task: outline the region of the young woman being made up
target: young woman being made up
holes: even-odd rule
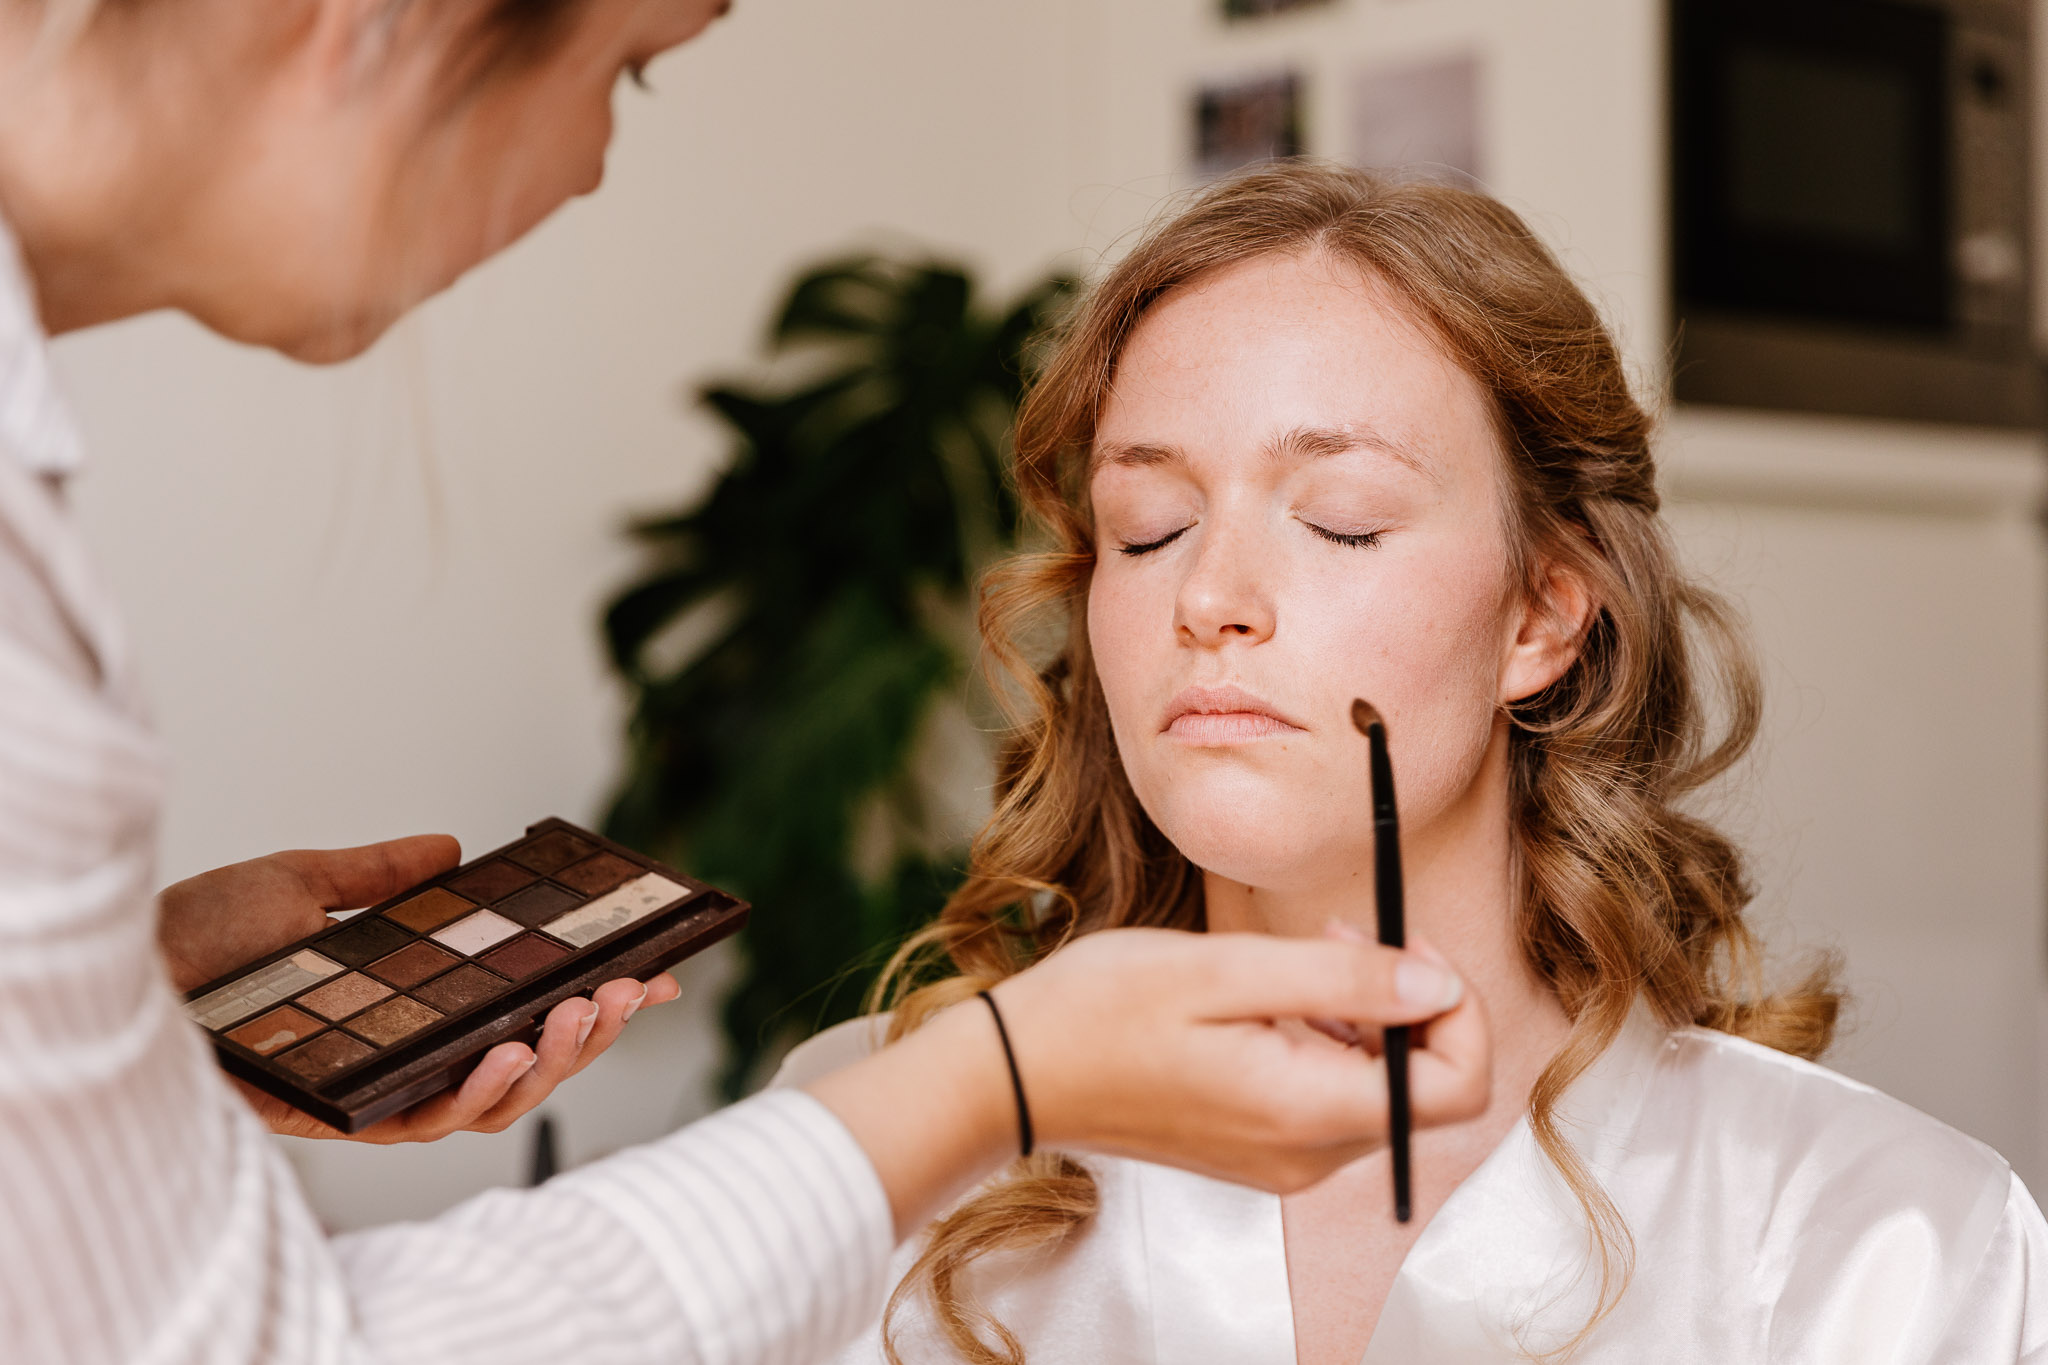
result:
[[[1385,715],[1399,792],[1410,926],[1463,978],[1464,998],[1432,1030],[1478,1015],[1494,1039],[1492,1098],[1480,1118],[1416,1134],[1413,1221],[1393,1220],[1385,1148],[1301,1193],[1275,1197],[1124,1158],[1041,1152],[975,1193],[900,1251],[889,1317],[842,1361],[1353,1365],[1568,1359],[1578,1362],[1979,1362],[2048,1359],[2048,1226],[1997,1154],[1900,1103],[1819,1067],[1838,1005],[1825,968],[1779,990],[1763,983],[1741,854],[1684,801],[1739,758],[1757,730],[1758,680],[1728,608],[1679,572],[1658,509],[1647,419],[1595,309],[1515,214],[1480,194],[1295,163],[1223,183],[1154,231],[1100,283],[1059,341],[1019,420],[1017,483],[1053,548],[1012,562],[988,584],[982,625],[1018,713],[968,880],[917,946],[946,952],[959,974],[903,996],[888,1027],[896,1035],[1070,937],[1128,924],[1308,936],[1374,925],[1368,748],[1349,718],[1354,697]],[[870,1045],[875,1026],[856,1023],[805,1045],[785,1070],[792,1079]],[[1051,613],[1067,626],[1058,657],[1035,668],[1019,645]],[[1017,1056],[1027,1092],[1040,1057]]]

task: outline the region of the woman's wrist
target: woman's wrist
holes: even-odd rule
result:
[[[899,1238],[918,1229],[961,1193],[1018,1155],[1016,1108],[1003,1051],[992,1018],[982,1001],[972,999],[938,1013],[913,1033],[869,1057],[811,1083],[804,1088],[837,1116],[867,1153],[889,1198]]]

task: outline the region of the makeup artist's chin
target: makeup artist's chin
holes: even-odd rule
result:
[[[308,309],[302,314],[288,318],[247,319],[201,316],[208,327],[227,338],[246,345],[273,350],[298,362],[311,365],[333,365],[352,360],[369,350],[392,326],[400,314],[390,311],[365,312],[341,317],[331,310]]]

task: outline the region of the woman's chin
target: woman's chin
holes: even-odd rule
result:
[[[1337,837],[1315,838],[1319,832],[1295,828],[1270,828],[1247,822],[1224,824],[1180,833],[1169,827],[1161,827],[1180,851],[1204,873],[1263,890],[1283,891],[1304,888],[1327,881],[1330,869],[1344,861],[1345,840]]]

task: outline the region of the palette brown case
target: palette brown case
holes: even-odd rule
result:
[[[530,826],[524,837],[189,992],[186,1010],[213,1038],[223,1069],[343,1132],[357,1132],[463,1079],[483,1052],[503,1041],[537,1039],[541,1020],[553,1006],[617,978],[650,978],[740,929],[749,914],[748,904],[591,832],[553,817]]]

